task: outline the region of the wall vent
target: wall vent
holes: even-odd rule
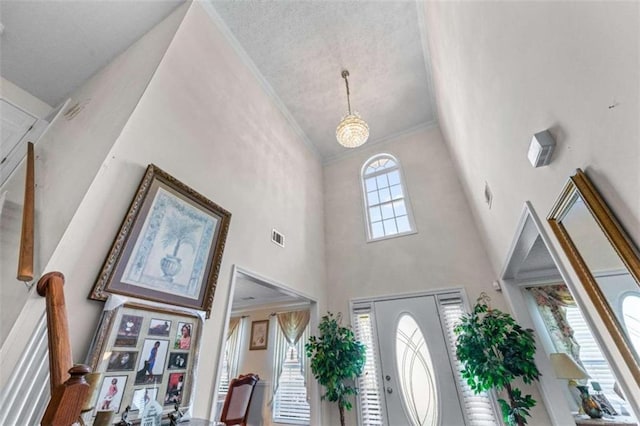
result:
[[[283,234],[282,234],[274,228],[272,231],[271,238],[272,242],[282,247],[286,246],[285,245],[285,238]]]

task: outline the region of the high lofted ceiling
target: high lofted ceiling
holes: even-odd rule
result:
[[[295,122],[325,160],[338,156],[349,150],[338,145],[335,136],[335,128],[347,110],[345,86],[340,74],[343,69],[349,69],[352,109],[357,110],[370,126],[370,142],[375,142],[435,121],[435,115],[429,63],[423,44],[427,42],[422,34],[418,2],[413,1],[307,1],[303,2],[281,1],[211,1],[217,13],[237,42],[236,47],[244,50],[259,72],[270,86]]]
[[[431,123],[436,119],[426,41],[419,11],[423,5],[413,0],[391,1],[261,1],[255,0],[233,1],[208,0],[206,5],[233,45],[247,61],[297,132],[326,161],[350,151],[337,144],[334,129],[347,110],[344,82],[340,74],[343,69],[349,69],[352,108],[360,113],[370,126],[370,144]],[[183,0],[83,1],[23,1],[9,0],[0,2],[1,21],[4,26],[0,68],[2,76],[53,106],[58,105],[76,88],[170,13]]]
[[[37,0],[33,1],[1,0],[0,5],[0,18],[4,28],[1,38],[0,72],[2,76],[52,106],[56,106],[92,75],[167,16],[184,0],[125,1],[121,0],[105,1],[63,1]]]

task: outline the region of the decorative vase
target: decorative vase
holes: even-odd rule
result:
[[[579,390],[583,409],[586,414],[590,417],[596,419],[602,418],[603,412],[600,406],[589,394],[588,388],[585,386],[576,386]]]
[[[182,266],[181,263],[181,259],[177,257],[171,255],[167,255],[161,259],[161,263],[160,265],[162,270],[164,274],[164,279],[172,283],[174,277],[180,272]]]

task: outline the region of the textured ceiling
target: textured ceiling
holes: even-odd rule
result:
[[[335,138],[335,128],[347,109],[344,82],[340,75],[343,68],[350,70],[351,105],[370,125],[370,141],[380,140],[435,121],[435,113],[431,81],[424,55],[417,3],[413,1],[303,1],[219,1],[211,0],[211,4],[228,29],[306,136],[325,160],[338,156],[347,151],[338,144]]]
[[[235,287],[233,295],[232,310],[236,311],[256,308],[265,305],[304,303],[309,301],[305,298],[296,295],[290,294],[278,288],[268,286],[253,278],[247,275],[242,274],[238,274],[236,280]]]
[[[3,77],[54,107],[63,101],[73,90],[163,19],[184,0],[78,1],[49,1],[39,0],[31,1],[1,0],[0,5],[0,19],[5,28],[1,38],[0,71]]]

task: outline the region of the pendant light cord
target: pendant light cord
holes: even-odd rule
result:
[[[348,107],[348,114],[351,115],[350,98],[350,94],[348,80],[349,73],[346,69],[342,71],[342,74],[341,74],[345,81],[347,95]]]

